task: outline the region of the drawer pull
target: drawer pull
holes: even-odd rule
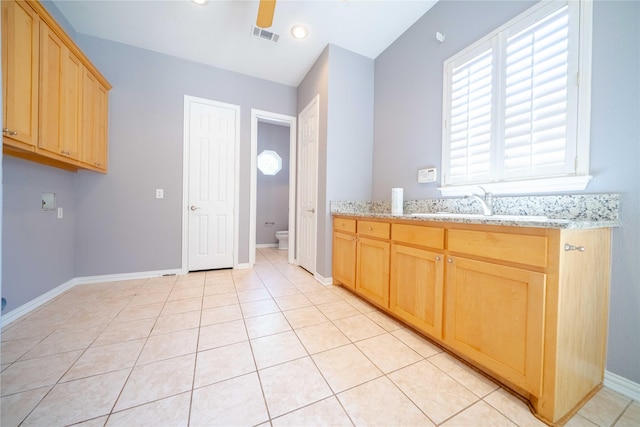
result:
[[[583,252],[585,251],[585,247],[583,246],[576,246],[566,243],[564,247],[564,250],[567,251],[576,251]]]
[[[368,226],[368,230],[371,231],[374,229],[370,226],[369,228]]]

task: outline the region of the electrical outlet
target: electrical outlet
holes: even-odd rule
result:
[[[164,197],[164,190],[162,189],[156,189],[156,198],[159,199],[163,199]]]

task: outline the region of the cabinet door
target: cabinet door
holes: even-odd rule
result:
[[[82,92],[81,131],[80,135],[81,151],[81,160],[85,163],[100,170],[106,170],[107,164],[107,98],[108,100],[107,90],[102,86],[94,75],[88,69],[83,68]]]
[[[390,305],[390,310],[398,317],[435,338],[441,339],[442,335],[443,287],[443,255],[429,251],[400,245],[392,245],[391,250]]]
[[[82,66],[78,58],[66,47],[62,41],[45,23],[41,23],[40,34],[41,69],[40,76],[40,97],[39,101],[40,109],[39,148],[46,150],[57,155],[74,159],[79,159],[80,110],[80,94],[82,74]]]
[[[61,130],[62,82],[62,71],[65,46],[62,42],[48,27],[44,22],[40,24],[40,68],[39,129],[38,147],[58,155],[62,149]]]
[[[61,127],[61,155],[75,159],[80,159],[80,132],[81,128],[80,124],[81,110],[81,94],[83,71],[83,67],[80,61],[69,49],[65,47],[62,60],[62,100],[61,104],[62,112],[61,116],[62,120]]]
[[[374,302],[383,307],[388,308],[389,298],[389,274],[390,252],[390,243],[361,237],[359,237],[357,243],[357,262],[356,285],[356,291],[366,298]]]
[[[338,282],[352,289],[355,289],[356,265],[356,237],[352,235],[336,232],[335,231],[333,241],[333,279]]]
[[[38,121],[38,105],[39,19],[35,12],[25,2],[7,1],[2,1],[2,61],[3,95],[3,133],[5,143],[16,147],[33,151],[37,143]]]
[[[535,395],[541,395],[541,372],[543,353],[543,334],[546,276],[541,273],[462,258],[448,257],[447,262],[446,297],[446,323],[445,342],[462,353],[518,386]]]

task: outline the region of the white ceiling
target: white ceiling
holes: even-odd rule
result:
[[[279,43],[275,44],[253,38],[250,34],[257,15],[258,0],[211,0],[203,7],[186,0],[52,0],[77,32],[134,46],[297,87],[326,45],[330,43],[374,59],[430,8],[438,0],[277,0],[273,25],[269,30],[280,35]],[[295,40],[289,33],[294,24],[304,24],[311,34],[304,40]]]

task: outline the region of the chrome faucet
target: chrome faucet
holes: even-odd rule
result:
[[[493,215],[493,195],[485,190],[482,186],[478,187],[484,192],[483,196],[476,194],[471,194],[464,197],[467,198],[471,198],[476,200],[480,202],[482,206],[484,215],[489,216]]]

